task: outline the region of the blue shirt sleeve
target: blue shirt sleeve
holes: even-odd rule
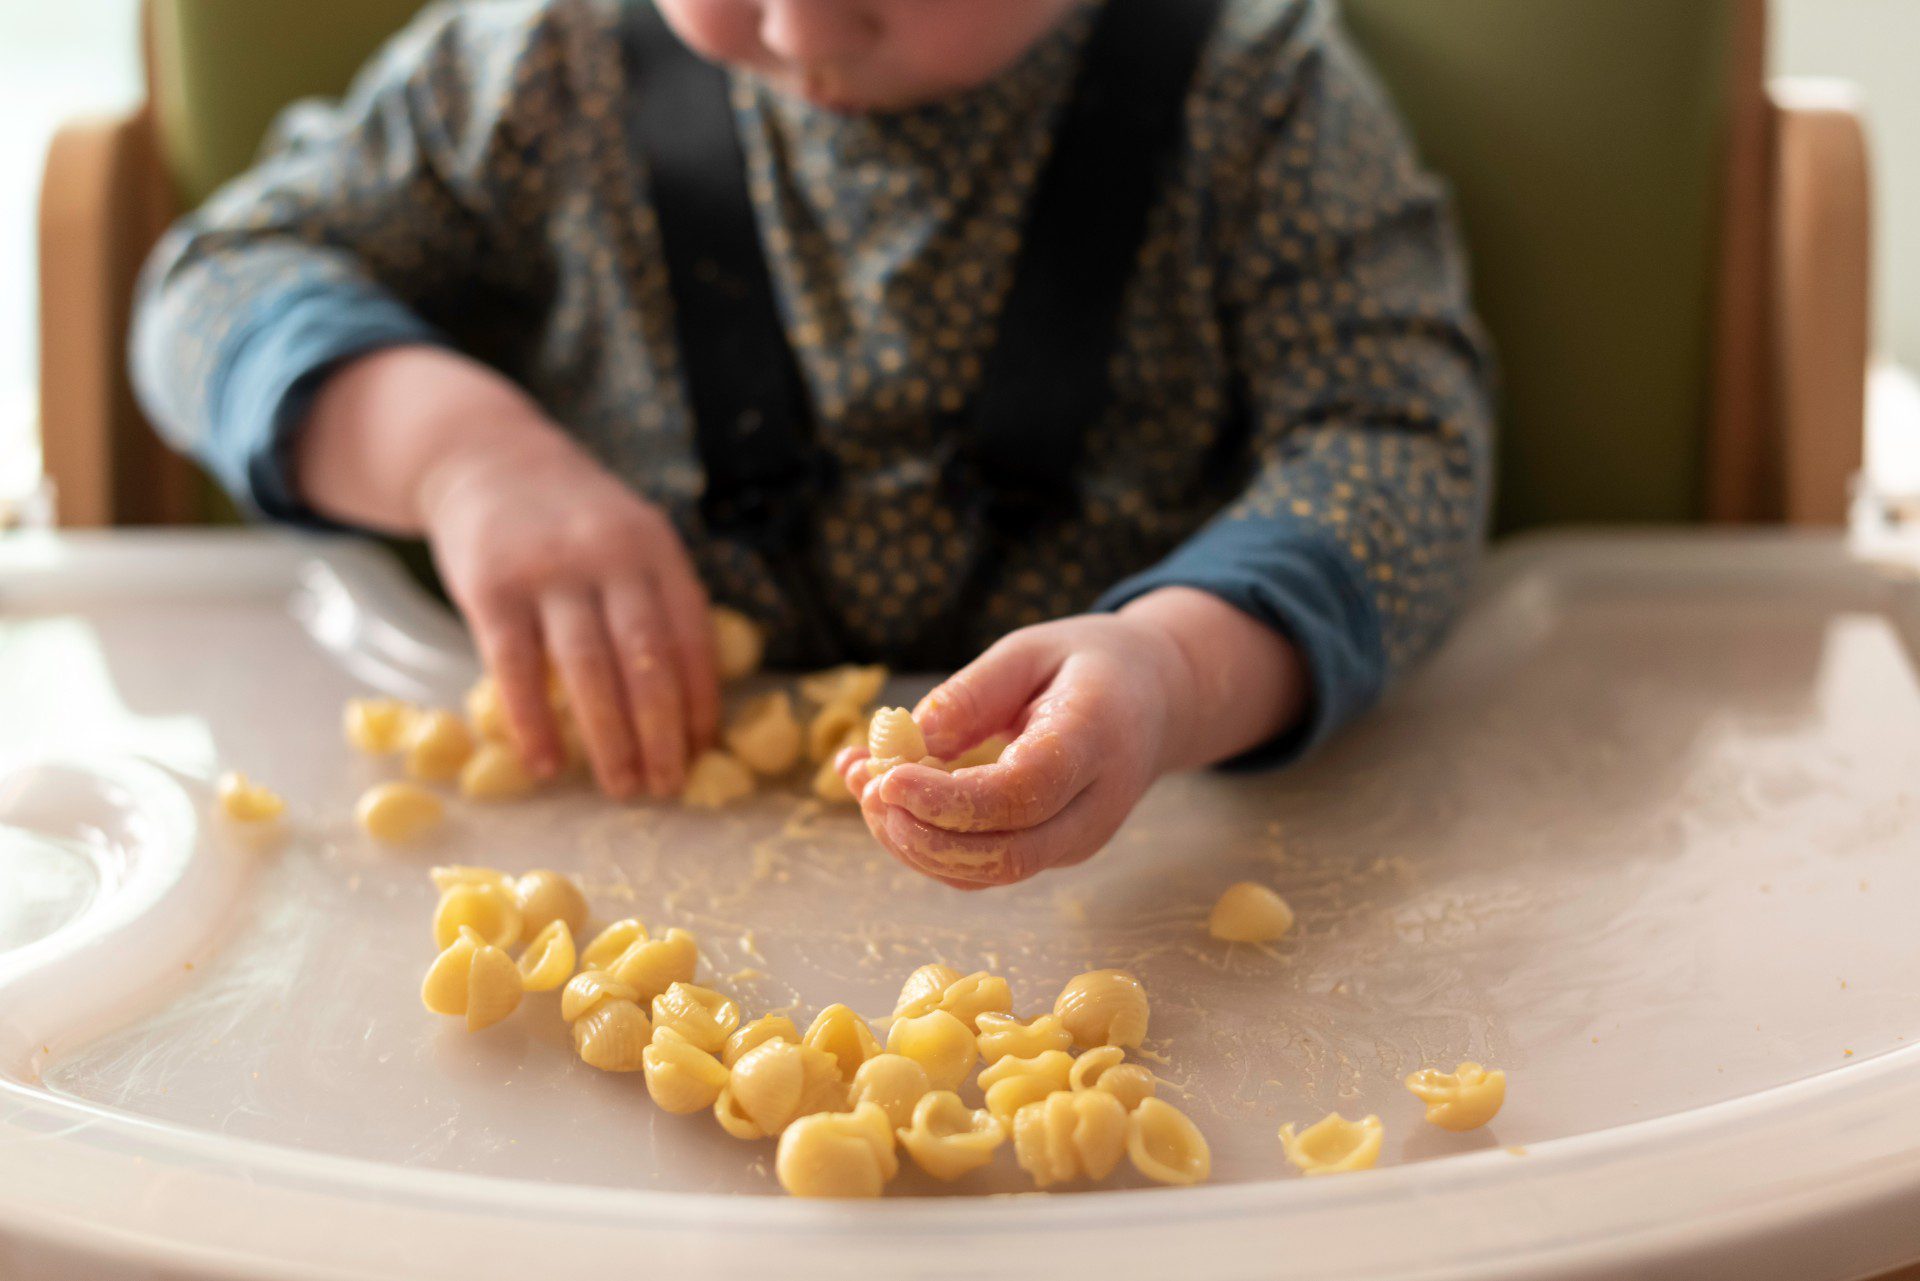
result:
[[[208,418],[205,433],[194,441],[195,454],[231,494],[268,518],[316,527],[334,527],[300,501],[291,466],[293,436],[325,378],[345,361],[383,348],[413,344],[446,345],[446,337],[412,311],[379,291],[331,283],[298,287],[266,299],[228,335],[224,357],[214,368],[207,391]]]

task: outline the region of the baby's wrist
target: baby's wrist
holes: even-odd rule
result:
[[[1203,766],[1239,755],[1290,729],[1305,712],[1307,682],[1303,660],[1289,638],[1211,593],[1192,588],[1174,587],[1153,591],[1122,607],[1121,615],[1164,638],[1170,654],[1163,677],[1168,701],[1161,764],[1162,772]]]

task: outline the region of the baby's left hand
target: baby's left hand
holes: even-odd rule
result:
[[[848,749],[839,762],[877,840],[903,862],[956,888],[977,889],[1023,880],[1044,869],[1084,861],[1105,844],[1165,766],[1163,749],[1185,663],[1175,642],[1164,631],[1122,615],[1087,615],[1030,627],[1009,635],[924,698],[914,713],[933,755],[952,757],[996,733],[1018,734],[996,764],[952,773],[922,765],[901,765],[868,782],[865,748]]]
[[[1209,593],[1169,587],[1141,597],[1115,614],[1077,616],[1013,632],[928,695],[914,711],[931,754],[948,759],[998,733],[1015,736],[996,764],[951,773],[918,764],[900,765],[869,781],[866,749],[850,747],[837,760],[876,839],[901,861],[953,887],[975,889],[1018,882],[1048,868],[1082,863],[1106,844],[1150,785],[1164,772],[1217,761],[1250,749],[1298,721],[1307,700],[1304,668],[1293,645],[1280,633]]]

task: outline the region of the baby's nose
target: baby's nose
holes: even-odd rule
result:
[[[859,0],[764,0],[760,36],[765,48],[789,62],[812,66],[840,62],[863,54],[875,43],[881,30],[877,17]]]

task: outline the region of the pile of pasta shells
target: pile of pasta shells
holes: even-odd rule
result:
[[[614,921],[576,949],[589,914],[586,897],[566,875],[542,869],[516,877],[488,867],[440,867],[430,873],[441,893],[431,926],[438,951],[421,984],[425,1007],[479,1031],[516,1013],[528,993],[554,992],[581,1061],[603,1072],[640,1073],[654,1106],[676,1115],[710,1114],[723,1134],[746,1142],[775,1141],[777,1180],[789,1194],[806,1197],[878,1197],[906,1159],[941,1182],[961,1179],[1007,1152],[1039,1189],[1105,1180],[1125,1163],[1156,1183],[1193,1184],[1209,1177],[1211,1152],[1189,1118],[1157,1096],[1158,1078],[1128,1056],[1145,1038],[1151,1008],[1142,983],[1123,970],[1095,970],[1070,979],[1046,1013],[1017,1017],[1005,977],[929,963],[908,974],[890,1017],[872,1022],[842,1003],[821,1009],[804,1030],[783,1013],[749,1018],[736,998],[696,982],[701,952],[692,933],[672,927],[657,937],[635,918]]]

